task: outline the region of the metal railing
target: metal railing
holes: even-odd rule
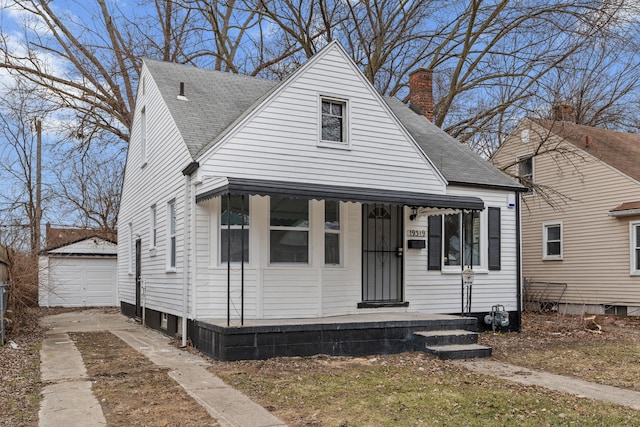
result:
[[[528,311],[535,311],[542,312],[557,311],[567,287],[567,283],[554,282],[532,281],[525,278],[524,283],[524,309]]]

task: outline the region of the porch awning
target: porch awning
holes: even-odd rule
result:
[[[614,208],[609,211],[609,216],[617,217],[634,216],[640,216],[640,201],[635,201],[633,202],[626,202]]]
[[[254,195],[324,200],[330,200],[348,202],[357,202],[365,204],[378,204],[401,205],[445,209],[484,210],[484,203],[480,198],[468,196],[460,196],[432,194],[369,188],[338,186],[308,183],[250,179],[228,177],[220,180],[219,185],[215,188],[196,195],[197,203],[219,196],[228,194],[237,195]]]

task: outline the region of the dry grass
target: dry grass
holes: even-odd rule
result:
[[[536,387],[512,383],[476,374],[450,362],[444,362],[422,353],[406,353],[401,355],[374,356],[367,358],[350,358],[322,356],[307,358],[283,358],[261,361],[215,363],[212,370],[231,385],[246,393],[293,427],[300,426],[425,426],[437,425],[458,426],[510,425],[533,426],[568,425],[595,426],[640,425],[637,411],[605,403],[592,401]]]
[[[101,404],[108,426],[216,426],[217,424],[201,405],[197,403],[167,374],[167,370],[158,367],[114,335],[108,332],[96,332],[92,333],[69,333],[82,355],[90,378],[93,383],[92,389]]]

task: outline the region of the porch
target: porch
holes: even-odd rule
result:
[[[478,320],[474,317],[408,312],[368,313],[317,318],[245,320],[243,325],[227,325],[227,319],[201,319],[190,321],[188,334],[197,349],[215,359],[226,361],[325,354],[335,356],[362,356],[374,354],[390,354],[417,350],[426,351],[447,359],[490,356],[491,348],[477,346],[477,328]]]

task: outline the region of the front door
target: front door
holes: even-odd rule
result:
[[[376,205],[363,205],[363,302],[380,303],[386,303],[401,302],[403,298],[402,291],[402,271],[403,267],[402,254],[403,249],[402,240],[402,207],[398,206]]]
[[[141,298],[141,240],[137,239],[135,246],[135,306],[135,314],[138,318],[142,317]]]

